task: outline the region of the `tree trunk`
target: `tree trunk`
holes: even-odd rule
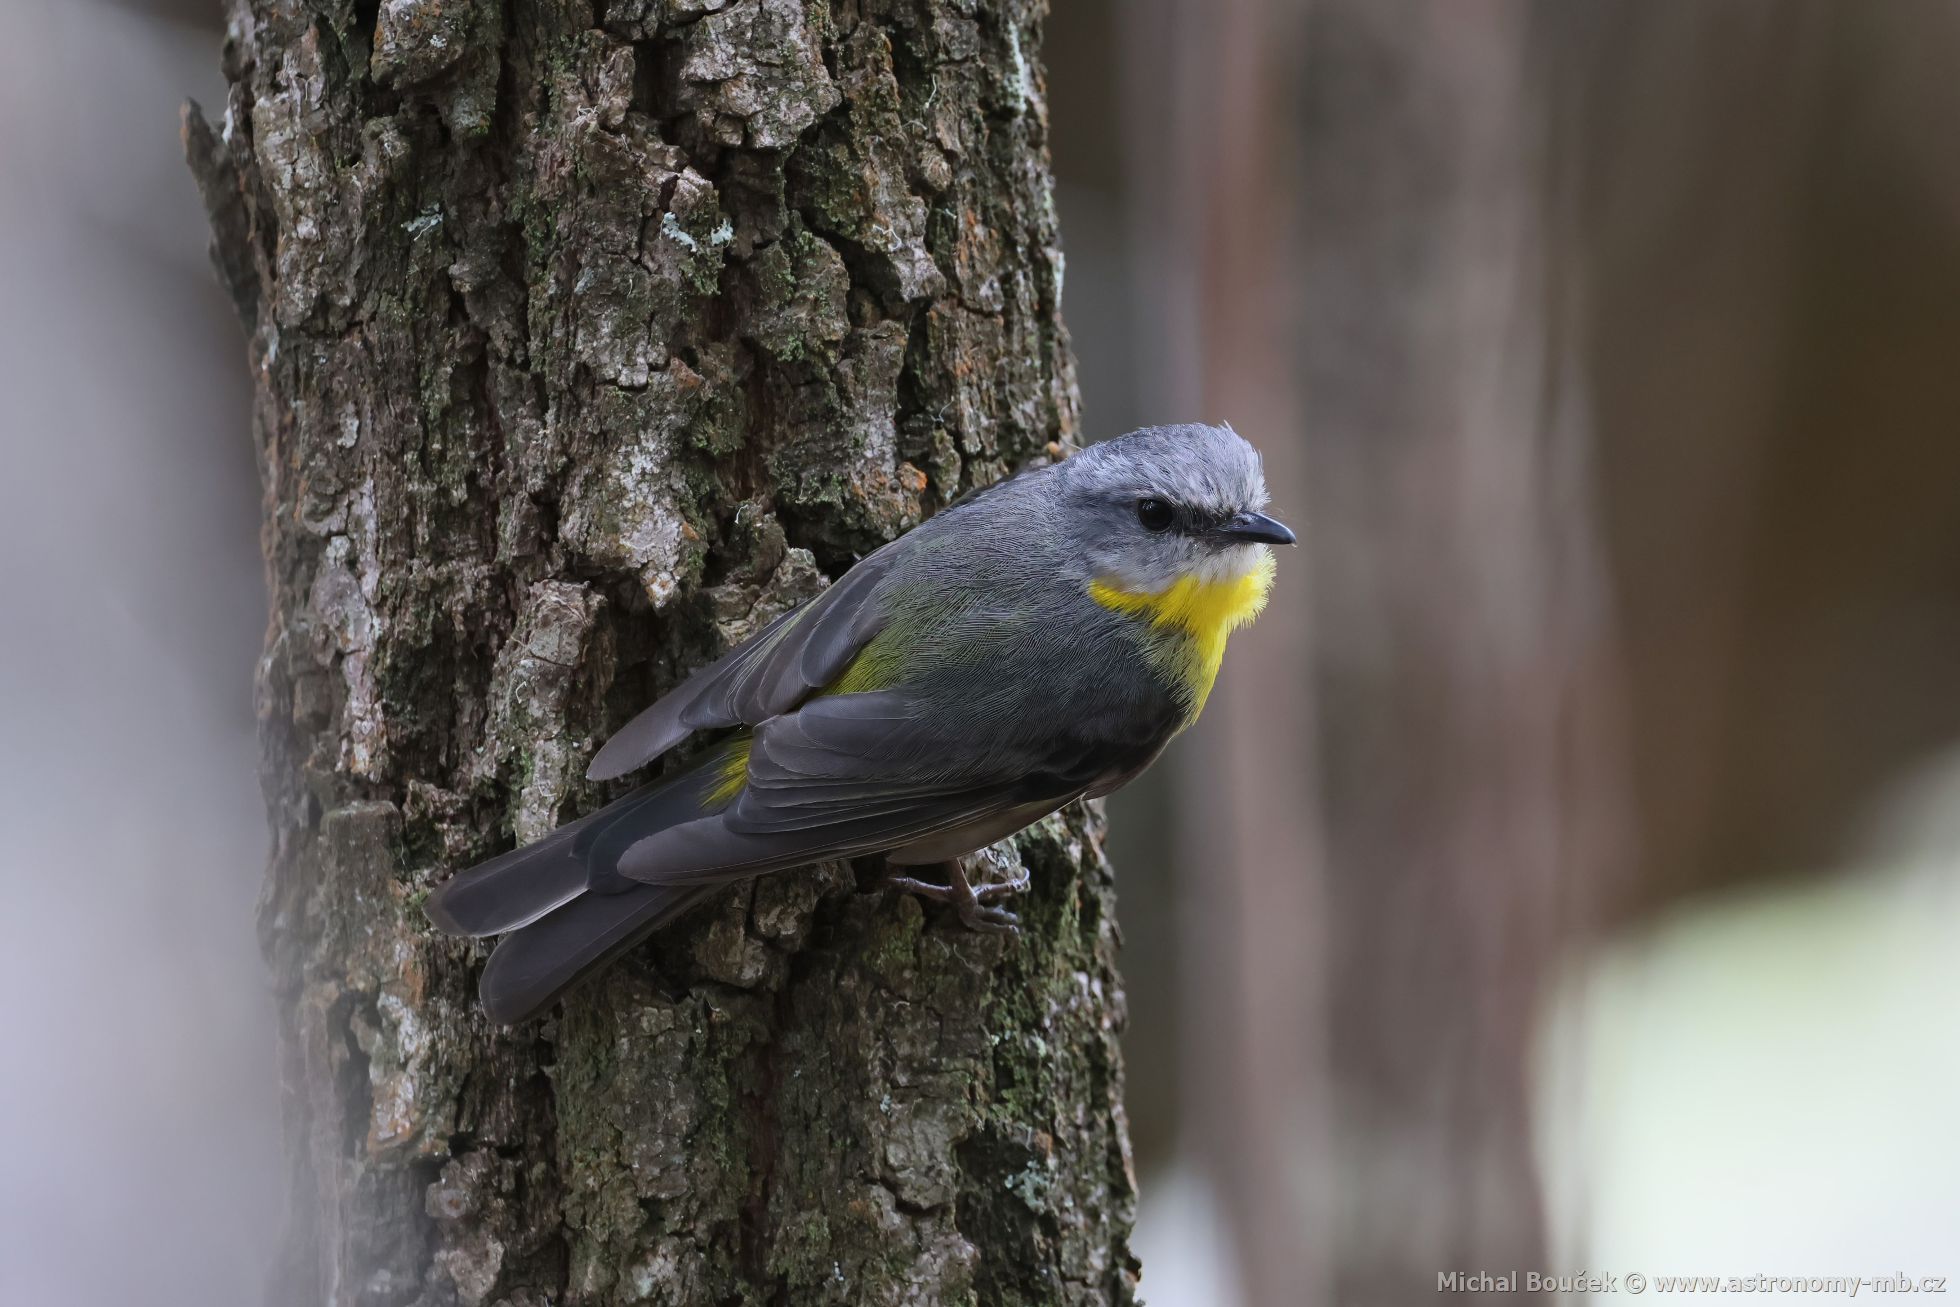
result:
[[[1135,1196],[1122,1117],[1111,876],[1099,853],[1099,813],[1073,808],[1017,841],[1034,881],[1018,939],[969,934],[877,889],[874,865],[785,874],[733,893],[662,934],[541,1024],[492,1030],[473,1004],[482,949],[437,937],[419,912],[426,891],[455,870],[596,806],[621,788],[581,779],[596,742],[661,690],[955,495],[1076,434],[1071,359],[1058,315],[1061,263],[1050,193],[1037,0],[609,0],[233,0],[223,133],[190,111],[185,142],[215,224],[214,258],[250,331],[272,612],[258,688],[273,845],[261,930],[279,991],[296,1186],[281,1298],[305,1303],[1108,1303],[1132,1301],[1137,1267],[1125,1245]]]

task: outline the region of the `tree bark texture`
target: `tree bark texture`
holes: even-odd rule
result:
[[[281,1000],[295,1205],[280,1297],[303,1303],[1119,1303],[1133,1300],[1136,1266],[1125,1245],[1135,1197],[1122,1116],[1112,888],[1095,812],[1072,807],[993,856],[1022,859],[1035,877],[1018,939],[972,934],[876,887],[876,867],[838,865],[756,882],[673,926],[539,1025],[492,1030],[473,1004],[481,948],[438,938],[419,911],[428,889],[453,871],[594,807],[624,787],[586,784],[582,768],[606,732],[700,664],[957,494],[1075,437],[1076,416],[1048,162],[1037,0],[233,0],[225,58],[231,88],[221,129],[187,113],[186,146],[215,223],[214,259],[250,332],[272,613],[258,687],[274,844],[260,925]]]

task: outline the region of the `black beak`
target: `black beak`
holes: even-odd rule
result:
[[[1226,538],[1230,544],[1258,542],[1289,545],[1297,544],[1297,537],[1291,529],[1275,519],[1260,513],[1247,511],[1237,514],[1216,529],[1218,534]]]

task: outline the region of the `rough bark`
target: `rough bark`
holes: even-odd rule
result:
[[[1034,0],[383,0],[233,0],[225,59],[231,90],[220,133],[191,111],[185,141],[214,221],[214,259],[250,331],[272,615],[258,688],[274,846],[262,910],[263,941],[280,992],[295,1180],[283,1299],[343,1303],[1098,1303],[1131,1301],[1137,1269],[1125,1246],[1135,1196],[1121,1111],[1113,897],[1094,812],[1074,808],[1017,841],[1035,881],[1019,939],[975,935],[876,888],[875,868],[837,866],[765,880],[676,925],[540,1025],[490,1029],[472,1001],[481,949],[435,936],[418,906],[447,873],[596,805],[616,790],[580,779],[596,742],[651,696],[933,509],[1076,433]]]

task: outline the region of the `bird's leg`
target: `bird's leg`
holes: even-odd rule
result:
[[[954,858],[942,864],[946,872],[947,884],[942,885],[908,876],[891,875],[887,883],[898,890],[952,905],[960,921],[969,929],[997,933],[1015,933],[1020,925],[1018,915],[994,902],[1027,888],[1031,881],[1025,871],[1007,881],[987,882],[976,887],[968,880],[962,859]]]

